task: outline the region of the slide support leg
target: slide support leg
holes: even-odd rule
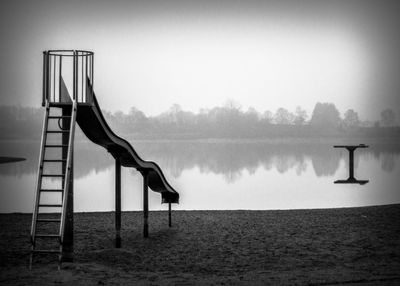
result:
[[[121,229],[121,166],[120,159],[116,157],[115,162],[115,230],[116,228],[115,247],[120,249],[121,245],[121,233],[120,235]]]
[[[168,219],[169,227],[172,227],[172,223],[171,212],[171,203],[168,203]]]
[[[144,238],[147,238],[148,236],[148,175],[147,171],[145,171],[142,173],[143,177],[143,220],[144,218],[143,225],[143,234]]]

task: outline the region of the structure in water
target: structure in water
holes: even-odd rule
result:
[[[348,150],[349,154],[349,177],[345,180],[337,180],[333,182],[336,184],[358,184],[363,185],[369,182],[369,180],[359,180],[354,177],[354,151],[358,148],[368,148],[368,146],[364,144],[361,144],[357,145],[335,145],[334,148],[344,148]]]

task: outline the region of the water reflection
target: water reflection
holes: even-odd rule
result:
[[[10,156],[17,156],[26,158],[26,161],[18,163],[0,165],[0,174],[5,175],[12,175],[18,177],[25,175],[36,174],[38,166],[38,162],[40,142],[36,141],[31,142],[0,142],[0,146],[1,154],[6,154]],[[113,159],[107,153],[103,148],[85,141],[83,142],[76,142],[74,151],[75,155],[74,176],[78,178],[87,176],[92,171],[98,172],[106,169],[113,163]],[[54,152],[60,152],[60,150],[55,149],[48,151],[49,158],[54,157]]]
[[[347,160],[348,153],[332,148],[333,143],[300,143],[296,144],[288,142],[282,144],[278,142],[229,142],[223,141],[213,142],[191,141],[173,141],[171,142],[135,142],[134,146],[144,159],[155,161],[171,175],[175,178],[179,178],[185,170],[196,168],[203,174],[214,174],[223,176],[227,183],[234,183],[242,177],[243,171],[251,175],[261,168],[268,170],[274,169],[281,174],[293,169],[297,176],[301,176],[307,169],[307,162],[311,162],[312,169],[317,177],[332,177],[339,168],[341,160]],[[10,164],[0,165],[0,174],[18,177],[27,174],[36,174],[40,142],[0,142],[1,155],[25,157],[26,161]],[[114,162],[112,157],[102,148],[87,141],[75,143],[75,179],[87,176],[92,172],[99,172],[112,166]],[[400,153],[399,144],[384,142],[374,143],[371,147],[356,153],[355,158],[355,167],[357,168],[361,157],[372,158],[380,163],[382,171],[391,173],[395,168],[396,158]]]
[[[336,143],[357,144],[362,142],[261,142],[185,141],[165,142],[135,142],[134,146],[144,159],[156,161],[160,165],[169,181],[181,194],[181,204],[174,209],[281,209],[337,207],[375,205],[400,202],[400,194],[397,187],[400,183],[400,149],[397,144],[390,142],[364,142],[372,147],[355,153],[356,178],[370,179],[370,183],[364,186],[342,185],[332,184],[335,179],[347,178],[348,172],[348,151],[332,148]],[[74,203],[75,211],[110,211],[114,209],[114,160],[104,149],[87,141],[82,141],[75,144],[75,160]],[[37,168],[39,142],[2,142],[0,156],[26,157],[26,161],[0,165],[0,212],[31,212]],[[122,186],[123,210],[141,210],[141,176],[133,169],[123,168],[122,173],[123,181]],[[150,209],[162,209],[159,193],[149,192]],[[58,182],[50,180],[49,186]]]
[[[175,142],[171,143],[165,142],[166,143],[148,144],[137,144],[136,147],[142,154],[147,154],[146,158],[151,158],[159,163],[165,168],[169,169],[171,174],[176,177],[180,176],[184,170],[196,167],[203,173],[211,173],[223,175],[227,182],[233,183],[241,177],[243,171],[247,171],[249,174],[253,174],[260,166],[267,170],[276,169],[279,173],[283,174],[294,168],[298,177],[307,170],[307,161],[311,161],[314,173],[317,177],[326,176],[333,176],[338,169],[341,160],[347,160],[348,154],[332,148],[332,144],[325,143],[319,144],[317,143],[287,144],[259,142],[250,142],[245,143],[227,142],[208,143],[200,142]],[[367,150],[355,155],[355,166],[357,167],[361,156],[369,156],[373,155],[378,160],[391,160],[393,170],[395,162],[394,156],[400,153],[400,149],[396,149],[393,153],[393,147],[389,144],[379,144]],[[387,171],[387,168],[382,165],[382,170]]]
[[[386,172],[391,172],[394,170],[395,166],[395,154],[393,153],[386,153],[382,155],[381,166],[382,170],[383,170]]]

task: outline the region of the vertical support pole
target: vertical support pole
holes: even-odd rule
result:
[[[67,208],[65,229],[64,234],[63,247],[62,260],[65,262],[73,262],[73,253],[74,249],[73,240],[73,226],[74,222],[73,211],[73,177],[74,179],[73,170],[73,154],[72,152],[71,161],[71,166],[69,188],[67,191],[68,198],[67,201]],[[66,170],[66,162],[68,154],[68,148],[64,147],[62,149],[62,159],[66,159],[62,164],[62,172],[64,173]],[[62,118],[62,128],[67,131],[70,127],[70,119]],[[62,133],[62,145],[69,145],[69,133]],[[62,110],[62,116],[71,116],[71,107],[63,107]]]
[[[77,51],[74,50],[73,55],[73,100],[75,100],[78,102],[79,102],[78,93],[78,69],[78,56]]]
[[[91,59],[91,93],[93,96],[94,92],[93,90],[94,86],[94,57],[92,54]]]
[[[47,93],[48,71],[48,57],[47,52],[43,52],[43,72],[42,93],[43,91],[42,98],[42,105],[44,108],[46,101],[47,97]]]
[[[85,57],[83,53],[82,53],[80,58],[81,60],[81,74],[80,78],[81,82],[81,94],[82,102],[86,102],[84,98],[84,63],[83,65],[84,57]]]
[[[52,73],[53,71],[52,78],[53,78],[52,81],[53,88],[52,89],[53,94],[54,102],[56,102],[56,94],[55,90],[56,74],[56,56],[55,55],[51,56],[51,57],[53,65]],[[59,100],[61,101],[60,97]]]
[[[62,84],[62,57],[60,54],[59,59],[59,69],[58,76],[59,88],[58,92],[60,100],[61,102]]]
[[[89,81],[88,76],[88,57],[91,55],[87,55],[84,57],[85,63],[85,69],[84,82],[85,102],[87,103],[91,103],[88,98],[88,79]]]
[[[349,179],[354,179],[354,149],[352,148],[348,148],[349,154]]]
[[[120,249],[121,245],[121,238],[120,234],[121,226],[121,164],[120,159],[119,157],[115,159],[115,212],[115,230],[116,228],[115,247]]]
[[[172,223],[171,212],[171,204],[169,201],[168,206],[168,215],[169,227],[172,227]]]
[[[143,225],[143,234],[144,238],[147,238],[148,236],[148,175],[147,171],[143,171],[142,173],[143,177],[143,220],[144,218]]]

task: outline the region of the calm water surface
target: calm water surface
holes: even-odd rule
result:
[[[355,154],[356,178],[371,180],[365,186],[332,184],[334,180],[348,178],[348,151],[333,148],[333,144],[344,143],[324,140],[320,142],[292,142],[288,140],[272,142],[209,141],[171,142],[135,142],[134,146],[140,155],[147,160],[153,160],[160,165],[170,183],[181,194],[180,204],[173,209],[189,210],[218,209],[251,209],[255,210],[348,207],[400,203],[400,147],[392,142],[358,140],[352,143],[369,143],[371,148],[358,150]],[[75,144],[75,168],[74,199],[75,211],[109,211],[114,209],[114,160],[104,149],[87,141],[82,141]],[[39,146],[39,142],[0,142],[2,156],[11,156],[26,157],[27,161],[0,165],[0,183],[1,189],[0,212],[32,212]],[[122,175],[122,210],[142,210],[142,177],[133,169],[123,168]],[[150,210],[166,209],[166,205],[161,205],[161,195],[150,191]],[[45,187],[57,187],[59,183],[56,179],[44,182]],[[49,166],[53,173],[57,173],[57,165]]]

